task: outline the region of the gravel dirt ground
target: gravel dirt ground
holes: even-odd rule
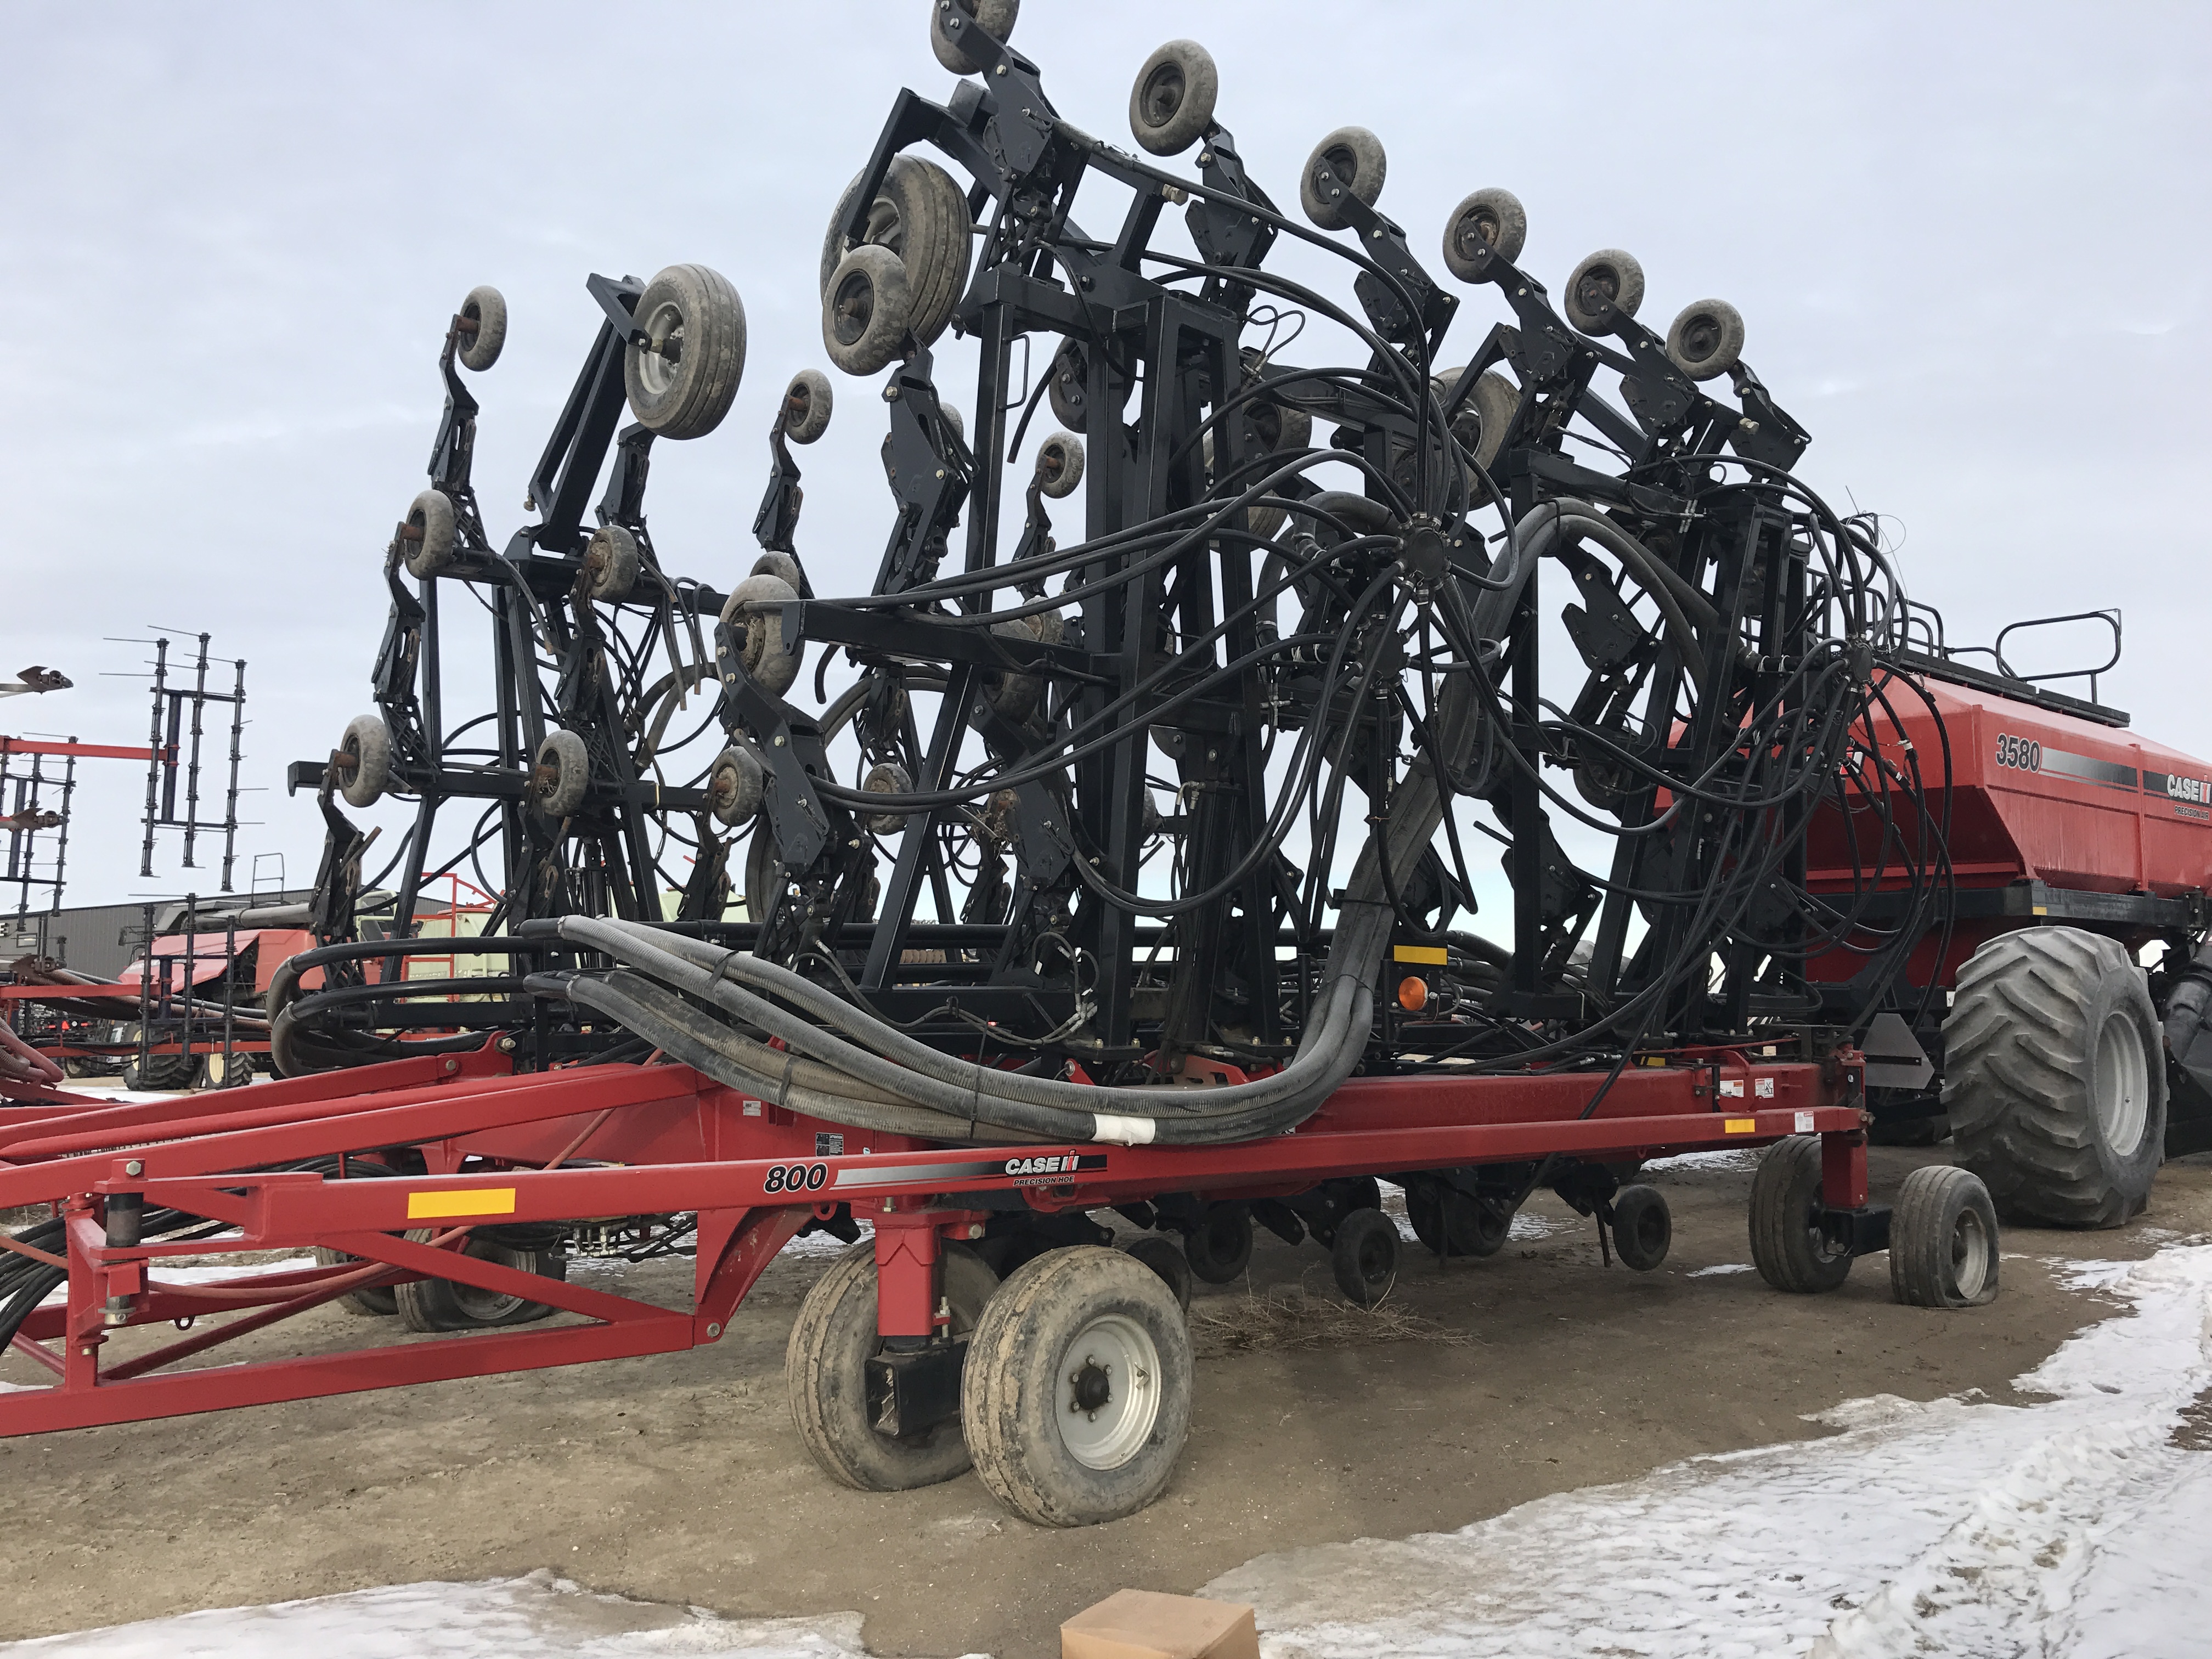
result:
[[[1743,1212],[1753,1164],[1744,1157],[1654,1171],[1674,1212],[1674,1255],[1651,1274],[1601,1266],[1593,1226],[1547,1194],[1531,1201],[1498,1256],[1443,1267],[1410,1246],[1389,1309],[1413,1318],[1366,1322],[1343,1307],[1318,1248],[1289,1249],[1263,1234],[1245,1282],[1201,1290],[1194,1309],[1200,1355],[1192,1436],[1175,1483],[1159,1504],[1126,1521],[1077,1533],[1036,1528],[1003,1512],[972,1475],[911,1494],[862,1495],[830,1483],[802,1450],[784,1401],[782,1347],[800,1298],[831,1257],[788,1254],[773,1266],[720,1344],[692,1352],[0,1442],[0,1488],[33,1522],[0,1541],[0,1637],[13,1638],[411,1581],[510,1577],[546,1566],[592,1589],[750,1615],[860,1611],[877,1655],[1054,1656],[1060,1620],[1123,1585],[1184,1593],[1259,1553],[1338,1540],[1458,1528],[1544,1494],[1626,1479],[1684,1457],[1828,1433],[1804,1415],[1877,1392],[1923,1399],[1972,1390],[2008,1401],[2011,1382],[2108,1307],[2054,1278],[2047,1258],[2134,1259],[2174,1238],[2212,1231],[2212,1158],[2169,1164],[2142,1218],[2114,1233],[2007,1231],[2002,1297],[1986,1310],[1936,1313],[1893,1304],[1883,1257],[1863,1262],[1839,1292],[1807,1299],[1773,1293],[1749,1270]],[[688,1297],[688,1263],[628,1268],[623,1288],[672,1304]],[[290,1352],[357,1340],[361,1317],[329,1309],[304,1319]],[[1875,1197],[1883,1199],[1928,1152],[1875,1149]],[[28,1361],[8,1357],[0,1381],[38,1382]],[[1253,1303],[1272,1297],[1290,1305],[1259,1322]]]

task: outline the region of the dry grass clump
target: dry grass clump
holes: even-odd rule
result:
[[[1204,1358],[1250,1352],[1353,1346],[1410,1341],[1453,1346],[1477,1346],[1475,1337],[1393,1305],[1388,1299],[1372,1309],[1363,1309],[1341,1299],[1314,1294],[1302,1288],[1285,1287],[1261,1295],[1248,1289],[1243,1296],[1194,1302],[1188,1317],[1195,1355]]]

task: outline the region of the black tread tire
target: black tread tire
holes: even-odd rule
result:
[[[380,715],[372,714],[357,716],[346,728],[339,744],[341,751],[352,755],[357,763],[349,777],[341,774],[339,792],[348,804],[362,809],[373,805],[382,796],[390,779],[392,748],[389,727]]]
[[[1128,1253],[1098,1246],[1073,1246],[1039,1255],[1012,1275],[992,1298],[974,1335],[963,1381],[963,1421],[977,1475],[1007,1509],[1040,1526],[1080,1527],[1118,1519],[1147,1506],[1168,1486],[1188,1431],[1194,1365],[1186,1322],[1170,1287]],[[1062,1437],[1058,1416],[1072,1348],[1097,1321],[1123,1320],[1141,1328],[1155,1352],[1159,1370],[1148,1381],[1156,1401],[1146,1438],[1115,1466],[1101,1469],[1079,1461]]]
[[[1994,1300],[1998,1291],[2000,1241],[1996,1211],[1984,1184],[1967,1170],[1950,1165],[1931,1165],[1911,1171],[1904,1182],[1889,1224],[1889,1266],[1894,1300],[1907,1306],[1958,1308],[1984,1305]]]
[[[557,728],[543,738],[534,757],[532,787],[532,805],[547,817],[557,820],[569,817],[581,805],[591,783],[591,769],[587,747],[580,733]],[[538,770],[550,766],[554,777],[542,786],[537,780]]]
[[[450,496],[434,488],[422,489],[411,502],[404,522],[420,533],[420,540],[410,544],[404,560],[407,569],[417,578],[429,578],[448,567],[453,561],[458,537],[456,510]]]
[[[1755,1176],[1749,1203],[1749,1241],[1754,1265],[1764,1280],[1775,1289],[1795,1294],[1815,1294],[1838,1288],[1849,1275],[1853,1257],[1832,1253],[1822,1243],[1815,1218],[1822,1205],[1822,1153],[1818,1136],[1794,1136],[1773,1144],[1764,1156]]]
[[[464,335],[457,356],[462,365],[473,372],[482,373],[494,366],[501,353],[507,326],[507,306],[501,291],[490,285],[479,285],[470,291],[460,307],[460,316],[475,320],[479,325],[474,335]]]
[[[367,1288],[349,1292],[338,1298],[339,1304],[350,1313],[364,1316],[394,1316],[398,1313],[395,1286],[386,1286]],[[361,1263],[362,1259],[326,1246],[316,1246],[313,1254],[319,1266],[335,1266]]]
[[[1338,191],[1348,191],[1370,208],[1378,198],[1387,176],[1387,158],[1379,137],[1364,127],[1346,126],[1329,133],[1313,149],[1302,172],[1300,187],[1301,204],[1310,222],[1322,230],[1337,230],[1346,227],[1338,194],[1325,199],[1316,179],[1325,161],[1337,179]]]
[[[1671,1245],[1671,1213],[1665,1197],[1656,1188],[1641,1183],[1621,1188],[1611,1200],[1613,1242],[1615,1252],[1623,1264],[1638,1272],[1650,1272],[1663,1264]]]
[[[1370,1309],[1382,1301],[1395,1284],[1401,1239],[1395,1223],[1378,1209],[1356,1209],[1338,1224],[1331,1249],[1332,1269],[1339,1287],[1355,1305]]]
[[[1188,1266],[1195,1277],[1210,1284],[1228,1284],[1245,1273],[1253,1250],[1254,1232],[1249,1211],[1242,1205],[1220,1201],[1210,1206],[1197,1224],[1184,1237],[1184,1249]]]
[[[965,54],[946,27],[951,15],[941,4],[933,4],[930,36],[933,51],[941,66],[957,76],[981,74],[981,66]],[[969,8],[978,26],[1003,45],[1007,41],[1018,19],[1020,0],[969,0]]]
[[[1176,155],[1200,140],[1212,120],[1218,96],[1218,67],[1207,50],[1194,40],[1178,38],[1156,48],[1140,69],[1130,94],[1128,117],[1133,135],[1141,149],[1160,156]]]
[[[741,382],[747,349],[746,319],[742,300],[729,280],[707,265],[685,263],[664,268],[647,283],[633,312],[634,319],[656,346],[675,334],[681,334],[681,356],[675,364],[633,343],[626,349],[623,375],[629,408],[636,420],[659,436],[676,441],[695,439],[713,432],[728,412]]]
[[[2167,1101],[2163,1033],[2142,972],[2118,942],[2073,927],[2042,927],[2008,932],[1985,942],[1960,969],[1953,1006],[1943,1026],[1945,1064],[1942,1098],[1960,1164],[1980,1178],[2004,1219],[2072,1228],[2119,1227],[2142,1210],[2162,1157]],[[2143,1116],[2139,1137],[2130,1149],[2114,1145],[2096,1106],[2097,1043],[2112,1019],[2133,1023],[2141,1051]]]
[[[1194,1274],[1185,1254],[1171,1239],[1156,1235],[1150,1235],[1136,1239],[1126,1247],[1127,1253],[1152,1269],[1175,1292],[1179,1306],[1188,1312],[1194,1290]]]
[[[248,1085],[255,1079],[256,1066],[252,1054],[234,1049],[228,1058],[219,1051],[199,1056],[196,1066],[195,1088],[210,1090],[236,1088]]]
[[[1499,1253],[1509,1238],[1514,1212],[1499,1201],[1473,1197],[1440,1181],[1417,1184],[1405,1191],[1408,1219],[1424,1248],[1449,1258],[1488,1258]]]
[[[877,1331],[877,1270],[873,1239],[863,1239],[841,1255],[808,1292],[787,1344],[786,1382],[793,1421],[811,1456],[832,1478],[857,1491],[909,1491],[954,1478],[969,1468],[969,1450],[958,1421],[944,1422],[921,1434],[896,1439],[877,1433],[868,1421],[865,1367],[881,1346]],[[972,1334],[999,1285],[995,1274],[965,1246],[948,1243],[942,1249],[942,1291],[951,1312],[954,1334]]]
[[[1667,349],[1669,357],[1692,380],[1703,381],[1717,378],[1734,368],[1740,360],[1745,340],[1745,323],[1740,312],[1727,301],[1706,299],[1686,307],[1676,316],[1668,333]]]
[[[405,1328],[421,1333],[513,1327],[544,1319],[555,1310],[548,1304],[517,1297],[505,1296],[441,1279],[426,1279],[392,1286],[397,1311]],[[520,1250],[484,1239],[471,1238],[465,1254],[561,1281],[567,1278],[567,1260],[558,1250]],[[419,1229],[405,1237],[423,1243],[433,1235]],[[490,1298],[483,1307],[471,1308],[465,1297]]]
[[[153,1053],[145,1057],[143,1066],[136,1054],[126,1058],[120,1071],[125,1089],[135,1091],[165,1092],[188,1091],[194,1085],[198,1070],[197,1058],[191,1054]]]
[[[1633,319],[1641,306],[1646,287],[1641,264],[1623,249],[1603,249],[1585,257],[1575,268],[1562,295],[1562,307],[1568,321],[1584,334],[1611,333],[1615,316]]]
[[[1487,186],[1470,193],[1455,207],[1447,222],[1443,241],[1443,255],[1447,268],[1462,281],[1482,281],[1490,274],[1487,263],[1475,242],[1486,243],[1496,256],[1509,264],[1517,260],[1525,244],[1528,224],[1525,209],[1512,191]]]

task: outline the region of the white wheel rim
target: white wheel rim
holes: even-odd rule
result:
[[[1149,1440],[1159,1413],[1161,1367],[1157,1346],[1141,1325],[1123,1315],[1106,1315],[1087,1324],[1064,1349],[1054,1378],[1055,1416],[1064,1443],[1072,1455],[1086,1468],[1103,1471],[1119,1468],[1137,1454]]]
[[[2138,1148],[2146,1128],[2148,1081],[2142,1035],[2126,1009],[2116,1009],[2107,1016],[2100,1031],[2094,1068],[2096,1115],[2102,1135],[2116,1156],[2127,1157]]]
[[[681,308],[672,301],[663,301],[638,322],[653,349],[638,353],[638,376],[648,392],[657,396],[665,393],[673,384],[677,370],[658,349],[673,337],[682,345],[684,331]]]
[[[1961,1210],[1954,1224],[1951,1243],[1951,1258],[1954,1283],[1960,1295],[1970,1297],[1979,1294],[1987,1280],[1991,1259],[1990,1239],[1979,1213],[1971,1207]]]

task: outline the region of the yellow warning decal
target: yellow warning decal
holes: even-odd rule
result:
[[[513,1188],[412,1192],[409,1194],[407,1217],[410,1220],[513,1213],[516,1207],[516,1189]]]
[[[1753,1118],[1730,1118],[1724,1121],[1724,1132],[1730,1134],[1756,1133],[1758,1121]]]
[[[1447,965],[1448,955],[1445,947],[1406,945],[1398,945],[1394,947],[1393,959],[1397,962],[1438,965]]]

